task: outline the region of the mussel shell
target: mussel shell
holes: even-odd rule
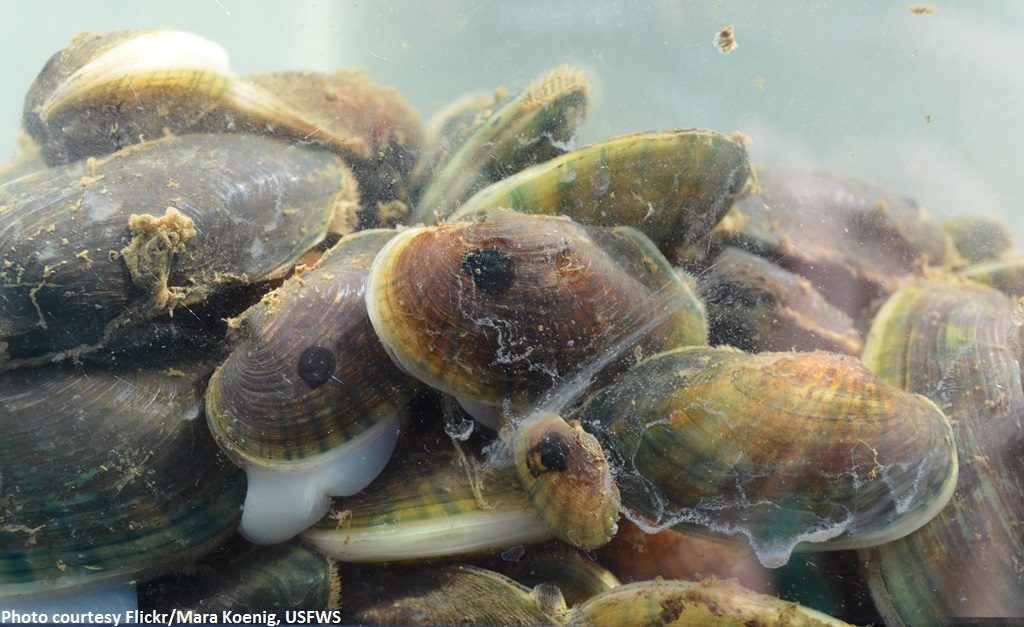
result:
[[[343,596],[342,609],[345,621],[360,624],[408,625],[558,625],[563,623],[544,611],[530,589],[496,572],[466,565],[457,564],[438,568],[380,576],[357,585]]]
[[[344,69],[333,73],[291,72],[259,73],[246,77],[247,82],[287,102],[303,123],[292,130],[279,124],[268,127],[253,127],[249,132],[277,135],[334,152],[344,159],[358,181],[362,207],[360,223],[363,228],[381,226],[378,206],[396,201],[408,205],[412,203],[412,194],[419,182],[414,171],[419,159],[423,139],[419,116],[397,89],[380,85],[359,69]],[[206,124],[204,132],[218,132],[218,128]],[[304,129],[307,125],[315,130],[311,133]]]
[[[369,322],[364,302],[365,284],[374,255],[395,235],[391,230],[370,230],[343,238],[319,260],[315,268],[291,278],[233,322],[238,328],[239,341],[211,379],[205,399],[210,429],[227,454],[239,463],[271,467],[323,453],[354,439],[407,403],[418,383],[394,367]]]
[[[530,405],[601,357],[607,359],[602,377],[625,370],[640,355],[649,355],[669,347],[705,343],[706,331],[701,304],[647,238],[632,229],[605,229],[580,226],[565,218],[493,210],[474,214],[468,221],[403,231],[384,248],[374,262],[367,291],[367,305],[373,326],[394,360],[413,376],[448,393],[494,404],[511,403],[513,408]]]
[[[0,517],[0,594],[21,594],[81,584],[103,578],[132,577],[159,573],[203,554],[227,538],[239,520],[239,508],[245,485],[242,474],[218,451],[201,418],[202,384],[210,369],[203,365],[175,360],[161,370],[138,370],[118,366],[104,369],[54,366],[5,372],[0,377],[0,478]]]
[[[591,549],[604,545],[616,534],[619,515],[619,493],[613,480],[610,467],[595,438],[584,431],[578,423],[568,424],[559,415],[540,413],[527,418],[520,424],[515,425],[512,445],[515,457],[516,471],[523,486],[538,512],[548,523],[560,539],[578,548]]]
[[[698,287],[697,294],[707,306],[710,344],[726,344],[750,352],[795,350],[800,351],[823,350],[858,355],[863,347],[863,341],[851,318],[824,299],[809,281],[763,258],[733,247],[725,247],[708,270],[697,275]]]
[[[342,155],[352,165],[374,203],[396,199],[409,201],[408,177],[417,162],[422,133],[417,114],[396,90],[378,85],[359,70],[343,70],[333,74],[305,72],[261,73],[243,79],[234,74],[224,48],[195,34],[168,28],[81,34],[48,61],[27,93],[23,118],[25,129],[40,145],[47,164],[54,165],[105,155],[139,142],[150,141],[168,133],[242,133],[271,135],[293,142],[320,147]]]
[[[869,182],[833,173],[781,168],[757,167],[758,193],[742,200],[736,204],[740,217],[726,231],[726,242],[777,261],[781,266],[806,278],[831,302],[856,321],[863,320],[866,309],[893,290],[892,281],[895,277],[919,275],[924,266],[951,266],[961,261],[949,234],[912,199],[890,191]]]
[[[1024,296],[1024,257],[1017,255],[1003,259],[976,264],[959,270],[958,275],[977,283],[982,283],[994,287],[1010,297],[1017,298]]]
[[[527,213],[565,215],[583,224],[608,227],[631,226],[643,232],[666,254],[677,246],[693,243],[705,235],[746,191],[751,169],[745,147],[736,140],[712,131],[684,129],[629,134],[581,148],[522,171],[485,188],[466,201],[452,219],[483,207],[504,207]]]
[[[942,277],[910,283],[891,297],[877,314],[865,347],[864,360],[883,380],[932,398],[950,417],[961,467],[959,481],[950,503],[928,524],[906,537],[862,553],[872,593],[881,612],[891,624],[933,624],[939,621],[959,624],[965,617],[1024,617],[1024,537],[1019,526],[1024,514],[1024,486],[1022,420],[1024,405],[1020,364],[1019,319],[1010,300],[994,289],[967,281]]]
[[[123,150],[107,158],[76,163],[26,176],[0,187],[0,281],[0,342],[7,342],[7,358],[14,359],[101,343],[123,325],[199,301],[215,291],[281,276],[311,246],[323,238],[349,172],[338,158],[264,138],[230,135],[197,135],[178,138],[171,137]]]
[[[495,109],[505,103],[510,98],[506,88],[500,87],[492,92],[474,92],[466,94],[447,104],[428,119],[424,126],[424,158],[420,166],[432,177],[449,159],[453,151],[463,144],[469,135],[476,131],[483,122],[492,115]]]
[[[144,612],[168,612],[179,611],[208,612],[266,610],[317,611],[332,610],[337,607],[341,590],[341,583],[332,560],[299,542],[257,547],[238,538],[233,542],[206,556],[183,572],[167,575],[139,586],[139,609]]]
[[[616,575],[604,565],[595,559],[592,553],[585,553],[558,542],[523,550],[523,555],[512,563],[504,563],[499,570],[515,580],[528,586],[535,586],[545,584],[557,586],[566,604],[570,607],[602,592],[618,587],[621,583]],[[508,556],[504,556],[499,559],[506,560]]]
[[[688,625],[776,625],[807,626],[846,625],[848,624],[801,605],[745,589],[734,580],[722,580],[709,577],[701,581],[657,580],[631,583],[608,590],[578,605],[570,611],[567,624],[604,626],[645,625],[683,626]]]
[[[525,168],[560,155],[572,144],[578,127],[587,113],[589,85],[583,70],[574,67],[564,66],[545,73],[518,95],[485,112],[490,115],[481,115],[465,138],[439,159],[436,169],[426,182],[410,220],[411,225],[421,222],[435,224],[444,220],[476,191]]]
[[[979,216],[959,216],[942,221],[942,226],[952,239],[958,253],[969,265],[995,261],[1011,254],[1014,248],[1013,236],[1006,224],[1000,220]]]
[[[44,158],[50,166],[61,165],[88,157],[106,155],[128,146],[162,137],[164,128],[173,133],[184,132],[214,110],[227,91],[234,77],[226,51],[220,45],[191,33],[167,29],[148,29],[97,34],[85,32],[75,37],[66,48],[56,53],[48,60],[26,94],[23,117],[23,127],[41,146]]]
[[[551,539],[555,534],[537,512],[511,467],[488,467],[473,455],[459,456],[451,444],[426,439],[411,450],[401,450],[378,479],[360,494],[335,500],[331,510],[322,520],[303,534],[303,540],[342,562],[406,562],[466,555],[487,555],[518,545],[539,543]]]
[[[669,351],[637,364],[586,405],[581,423],[599,439],[614,470],[626,515],[640,524],[746,536],[763,564],[772,568],[785,564],[792,550],[841,549],[874,545],[905,535],[927,522],[948,501],[956,481],[957,463],[949,421],[930,400],[882,383],[855,358],[823,352],[746,354],[735,349],[691,347]]]

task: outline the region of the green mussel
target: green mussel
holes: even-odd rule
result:
[[[793,550],[845,549],[876,545],[906,535],[932,518],[948,502],[956,482],[958,464],[949,422],[932,401],[883,383],[854,358],[825,352],[748,354],[731,348],[689,347],[663,353],[637,364],[591,400],[582,411],[581,423],[598,438],[612,467],[621,495],[624,515],[648,529],[675,527],[730,536],[745,536],[764,566],[784,566]]]
[[[861,553],[872,594],[882,615],[892,624],[960,624],[968,617],[1024,617],[1024,534],[1020,531],[1024,513],[1024,424],[1024,395],[1021,376],[1020,308],[995,289],[961,279],[937,277],[908,284],[889,299],[877,315],[868,336],[864,354],[865,363],[889,383],[932,398],[953,422],[953,434],[961,464],[960,477],[950,502],[932,521],[908,536]]]

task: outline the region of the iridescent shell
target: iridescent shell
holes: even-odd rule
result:
[[[618,627],[622,625],[661,625],[665,626],[714,625],[743,627],[753,625],[813,626],[817,627],[846,625],[848,624],[801,605],[745,589],[733,580],[721,580],[710,577],[698,582],[674,580],[655,580],[626,584],[600,594],[574,607],[570,612],[565,624]]]
[[[393,239],[374,260],[367,292],[367,306],[373,326],[396,363],[418,379],[449,394],[518,409],[530,408],[556,387],[577,376],[581,368],[611,354],[598,379],[606,381],[616,372],[622,372],[640,357],[676,346],[705,343],[706,331],[701,303],[646,237],[631,229],[606,229],[580,226],[565,218],[494,210],[477,213],[463,222],[406,230]]]
[[[625,515],[647,529],[670,527],[746,537],[764,565],[775,568],[787,562],[792,550],[844,549],[875,545],[906,535],[931,519],[949,500],[957,479],[957,459],[948,420],[932,401],[882,383],[855,358],[822,352],[747,354],[731,348],[688,347],[667,352],[639,363],[587,403],[580,421],[600,442],[614,470]]]
[[[126,581],[165,572],[210,551],[234,532],[244,491],[243,475],[218,451],[201,417],[202,384],[211,369],[203,364],[173,359],[161,369],[143,370],[132,367],[80,368],[57,366],[9,371],[0,376],[0,478],[0,596],[35,593],[111,581]]]
[[[744,144],[713,131],[687,129],[636,133],[615,138],[572,151],[508,177],[483,189],[466,201],[450,221],[480,208],[501,207],[532,214],[565,215],[583,224],[608,227],[630,226],[644,232],[666,255],[678,246],[693,243],[710,231],[737,199],[747,193],[751,169]]]
[[[326,611],[336,609],[340,599],[341,585],[333,560],[298,542],[285,543],[271,546],[256,546],[239,539],[189,565],[185,571],[165,576],[139,585],[139,608],[143,613],[181,611],[201,614],[214,613],[223,618],[222,613],[254,610]]]
[[[322,239],[338,205],[349,202],[341,192],[350,171],[334,156],[285,145],[272,139],[245,136],[199,135],[168,138],[123,150],[102,160],[88,160],[39,172],[0,186],[0,350],[0,361],[49,355],[63,358],[96,349],[126,325],[189,306],[227,288],[281,277],[306,250]]]
[[[402,450],[379,478],[362,493],[336,500],[326,516],[301,536],[307,543],[343,562],[400,562],[468,555],[488,555],[516,546],[534,544],[551,539],[554,533],[536,511],[511,468],[488,466],[472,454],[461,454],[443,437],[434,439],[418,438],[415,446]]]
[[[424,223],[435,224],[443,221],[475,192],[488,185],[534,164],[543,162],[565,152],[572,144],[577,129],[586,115],[589,86],[582,69],[567,66],[554,69],[541,76],[517,96],[484,111],[489,114],[474,120],[471,132],[459,133],[449,139],[453,143],[463,139],[440,157],[434,171],[428,178],[409,220],[410,224]]]
[[[949,416],[961,465],[960,477],[950,502],[930,523],[906,537],[861,553],[869,583],[880,612],[892,624],[924,624],[938,621],[959,622],[966,617],[1024,617],[1024,535],[1019,527],[1024,516],[1024,483],[1022,423],[1024,412],[1021,372],[1020,313],[1002,293],[988,287],[948,277],[913,282],[894,294],[879,311],[867,340],[863,360],[886,382],[931,397]]]
[[[205,400],[210,430],[228,457],[245,468],[249,479],[241,532],[252,541],[263,543],[282,541],[296,535],[326,513],[329,496],[354,494],[371,482],[390,457],[399,431],[400,413],[419,384],[394,367],[368,321],[364,300],[365,284],[372,259],[394,235],[394,231],[372,229],[343,238],[319,260],[315,268],[295,276],[232,322],[239,337],[230,355],[212,376]]]
[[[809,281],[765,259],[736,248],[725,247],[706,271],[697,274],[698,287],[697,294],[704,302],[707,309],[710,343],[714,345],[725,344],[750,352],[797,350],[801,351],[823,350],[858,355],[863,347],[863,340],[850,317],[824,299]]]

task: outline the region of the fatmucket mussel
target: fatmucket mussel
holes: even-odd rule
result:
[[[436,435],[413,434],[414,441],[405,441],[380,477],[358,495],[336,499],[329,514],[301,536],[308,543],[342,562],[395,562],[445,558],[453,556],[493,554],[515,546],[535,544],[551,539],[554,534],[537,512],[511,468],[487,466],[480,457],[456,444],[435,424]]]
[[[672,526],[747,538],[763,565],[785,565],[792,550],[848,549],[878,544],[906,535],[932,518],[950,498],[957,478],[957,457],[948,420],[932,401],[883,383],[854,358],[824,352],[747,354],[731,348],[689,347],[667,352],[639,363],[585,405],[581,422],[601,443],[615,473],[626,516],[649,529]]]
[[[731,219],[720,222],[714,234],[732,245],[771,259],[784,268],[808,279],[827,300],[850,316],[860,328],[866,329],[870,313],[880,300],[896,288],[896,277],[920,275],[925,266],[948,266],[962,261],[949,234],[914,200],[864,180],[834,173],[775,167],[757,167],[758,192],[737,202]]]
[[[690,129],[642,132],[614,138],[568,152],[489,185],[468,199],[450,221],[482,208],[503,207],[531,214],[564,215],[582,224],[607,227],[630,226],[644,233],[666,255],[677,246],[692,244],[712,229],[738,198],[748,193],[751,168],[743,143],[714,131]]]
[[[581,226],[564,217],[530,216],[503,210],[483,210],[455,223],[404,231],[385,247],[374,262],[366,298],[370,319],[393,359],[406,371],[430,385],[456,397],[469,408],[500,408],[511,420],[509,437],[524,484],[541,512],[564,540],[586,547],[600,546],[615,532],[615,493],[600,447],[582,430],[543,410],[523,422],[522,413],[535,410],[554,395],[579,397],[597,381],[605,383],[642,357],[672,347],[705,343],[706,333],[702,309],[692,291],[645,236],[630,228],[607,229]],[[560,492],[567,486],[576,496]]]
[[[938,620],[954,623],[968,617],[1024,617],[1024,536],[1020,527],[1024,511],[1022,416],[1024,407],[1021,379],[1021,308],[995,289],[960,279],[939,277],[912,283],[895,293],[878,312],[863,352],[865,363],[887,382],[934,399],[953,421],[954,440],[961,463],[960,478],[950,502],[932,521],[910,535],[862,553],[872,594],[881,613],[892,624],[933,624]]]
[[[75,367],[63,364],[0,373],[0,522],[0,597],[62,592],[105,585],[123,586],[135,597],[128,583],[181,566],[216,547],[234,532],[244,489],[243,475],[218,451],[202,420],[202,386],[212,367],[194,359],[173,358],[162,366]],[[36,608],[45,601],[33,596],[18,600]],[[0,605],[7,606],[15,600],[0,598]]]
[[[477,212],[460,221],[433,227],[407,229],[391,241],[375,259],[367,290],[367,306],[373,326],[391,356],[406,371],[435,388],[464,399],[522,411],[536,404],[556,387],[575,377],[581,367],[614,348],[616,358],[604,368],[604,381],[633,364],[639,357],[677,346],[706,343],[703,309],[691,290],[647,238],[630,228],[608,229],[582,226],[562,217],[525,215],[511,211],[495,209]]]
[[[96,350],[127,325],[198,303],[217,291],[283,276],[306,250],[322,239],[338,206],[352,202],[344,183],[352,174],[337,157],[250,135],[194,135],[167,138],[128,148],[103,159],[81,161],[17,179],[0,188],[0,361],[7,367],[34,357],[60,358]]]
[[[532,165],[560,155],[572,146],[576,132],[587,113],[589,85],[582,69],[566,66],[545,73],[514,98],[470,107],[468,114],[462,107],[448,112],[449,119],[433,123],[440,128],[434,139],[431,171],[408,222],[434,224],[443,221],[476,191]]]
[[[229,357],[212,376],[205,400],[210,429],[226,454],[246,469],[249,481],[240,531],[253,542],[279,542],[295,535],[326,514],[330,495],[354,495],[376,477],[391,455],[400,429],[401,411],[419,384],[393,366],[370,324],[364,303],[365,283],[373,257],[395,234],[389,230],[368,230],[343,238],[310,270],[293,277],[231,323],[238,339]]]
[[[106,155],[131,145],[156,139],[168,133],[243,133],[273,136],[297,145],[320,148],[338,154],[353,168],[362,188],[368,213],[379,213],[378,204],[408,203],[422,135],[418,116],[396,90],[379,85],[357,70],[343,70],[329,75],[310,72],[272,72],[239,78],[231,69],[227,53],[220,45],[191,33],[169,29],[152,29],[81,34],[49,60],[26,94],[23,127],[38,144],[49,166]],[[355,225],[351,216],[340,214],[336,229],[343,232]]]

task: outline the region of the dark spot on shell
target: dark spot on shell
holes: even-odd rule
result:
[[[568,448],[561,435],[554,432],[543,434],[538,443],[527,451],[527,466],[533,478],[552,471],[565,471],[568,466],[567,460]]]
[[[510,289],[515,279],[512,260],[504,251],[494,248],[480,248],[466,251],[462,257],[462,269],[469,275],[480,290],[489,295],[501,295]]]
[[[661,611],[659,617],[663,624],[669,624],[678,620],[684,608],[681,598],[670,597],[661,603]]]
[[[314,345],[305,348],[299,357],[296,369],[299,376],[313,388],[320,386],[331,378],[336,366],[336,360],[332,350],[320,345]]]

